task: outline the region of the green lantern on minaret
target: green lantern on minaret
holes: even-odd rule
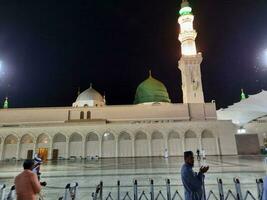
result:
[[[247,99],[246,98],[246,96],[242,88],[241,91],[241,100]]]
[[[6,109],[8,108],[8,97],[6,97],[3,105],[3,108]]]

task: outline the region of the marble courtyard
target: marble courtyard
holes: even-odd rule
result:
[[[166,194],[165,181],[166,178],[171,179],[172,193],[178,188],[179,194],[183,194],[182,184],[180,178],[180,168],[183,162],[183,157],[171,157],[167,159],[159,157],[154,158],[135,158],[103,159],[96,161],[60,161],[54,162],[50,161],[42,166],[42,180],[47,182],[48,184],[44,191],[46,195],[46,199],[54,200],[63,195],[65,185],[70,182],[79,182],[79,187],[80,199],[91,199],[91,194],[95,189],[96,185],[102,180],[104,183],[104,193],[112,192],[113,196],[116,200],[116,184],[117,180],[121,180],[121,195],[128,191],[132,194],[133,188],[132,183],[135,178],[138,182],[139,190],[144,190],[149,195],[149,179],[153,177],[155,186],[155,192],[161,190]],[[206,162],[210,166],[210,170],[206,176],[206,191],[211,189],[216,193],[218,193],[216,182],[216,178],[222,178],[225,188],[234,190],[233,177],[239,177],[242,184],[242,191],[249,189],[255,195],[257,194],[255,180],[266,175],[267,166],[264,161],[264,157],[260,156],[225,156],[221,157],[215,156],[209,156]],[[5,183],[10,188],[16,175],[22,170],[22,162],[1,162],[0,169],[0,184]],[[198,167],[197,161],[194,166]]]

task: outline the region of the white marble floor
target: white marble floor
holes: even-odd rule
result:
[[[129,190],[132,195],[133,188],[132,184],[134,179],[138,180],[139,191],[144,190],[148,195],[149,187],[149,179],[153,179],[156,191],[161,190],[166,193],[165,179],[170,178],[173,193],[177,189],[183,195],[183,190],[180,178],[180,168],[183,163],[183,157],[171,157],[167,159],[161,158],[134,158],[112,159],[104,159],[96,161],[67,161],[49,162],[42,165],[42,180],[47,182],[48,185],[43,189],[47,199],[56,200],[58,197],[63,195],[65,185],[70,182],[79,182],[79,187],[80,199],[91,199],[91,194],[95,189],[96,185],[102,180],[104,184],[104,193],[111,191],[115,193],[117,180],[121,180],[121,190],[122,194]],[[234,189],[233,177],[239,177],[244,191],[247,189],[251,190],[254,195],[256,195],[256,187],[255,180],[264,177],[267,171],[267,166],[265,163],[265,158],[261,156],[232,156],[216,157],[208,156],[205,164],[209,165],[210,169],[206,176],[206,191],[211,189],[217,194],[217,178],[222,178],[226,189]],[[11,162],[0,162],[0,184],[4,183],[9,187],[13,184],[14,178],[22,169],[22,162],[9,161]],[[196,169],[200,163],[196,162],[195,167]]]

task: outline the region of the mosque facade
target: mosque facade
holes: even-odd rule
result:
[[[80,94],[71,107],[21,108],[8,108],[8,103],[6,98],[5,107],[0,110],[0,160],[15,159],[24,159],[32,157],[34,152],[39,152],[44,159],[67,159],[88,158],[97,156],[101,158],[116,157],[135,157],[158,156],[181,156],[185,150],[190,150],[205,149],[207,155],[236,155],[237,151],[235,138],[236,126],[229,120],[217,120],[215,103],[205,103],[202,86],[201,71],[202,54],[197,51],[195,40],[197,35],[193,27],[194,16],[188,2],[184,0],[181,6],[179,19],[180,31],[179,37],[182,53],[178,66],[182,74],[183,104],[177,104],[171,103],[166,87],[150,73],[147,79],[142,82],[137,88],[133,105],[106,105],[105,98],[91,86]]]

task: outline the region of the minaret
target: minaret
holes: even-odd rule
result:
[[[8,108],[8,97],[6,97],[3,105],[3,108],[6,109]]]
[[[180,24],[180,29],[179,40],[181,43],[181,47],[182,55],[179,61],[179,69],[181,70],[182,76],[183,103],[204,103],[204,98],[202,86],[201,72],[200,65],[202,61],[202,53],[197,53],[195,41],[197,34],[193,27],[194,16],[192,13],[192,9],[189,4],[187,0],[182,0],[181,8],[179,12],[180,16],[178,19],[178,23]]]
[[[241,101],[247,98],[246,97],[246,96],[243,89],[241,89],[241,94],[240,98],[241,96]]]

